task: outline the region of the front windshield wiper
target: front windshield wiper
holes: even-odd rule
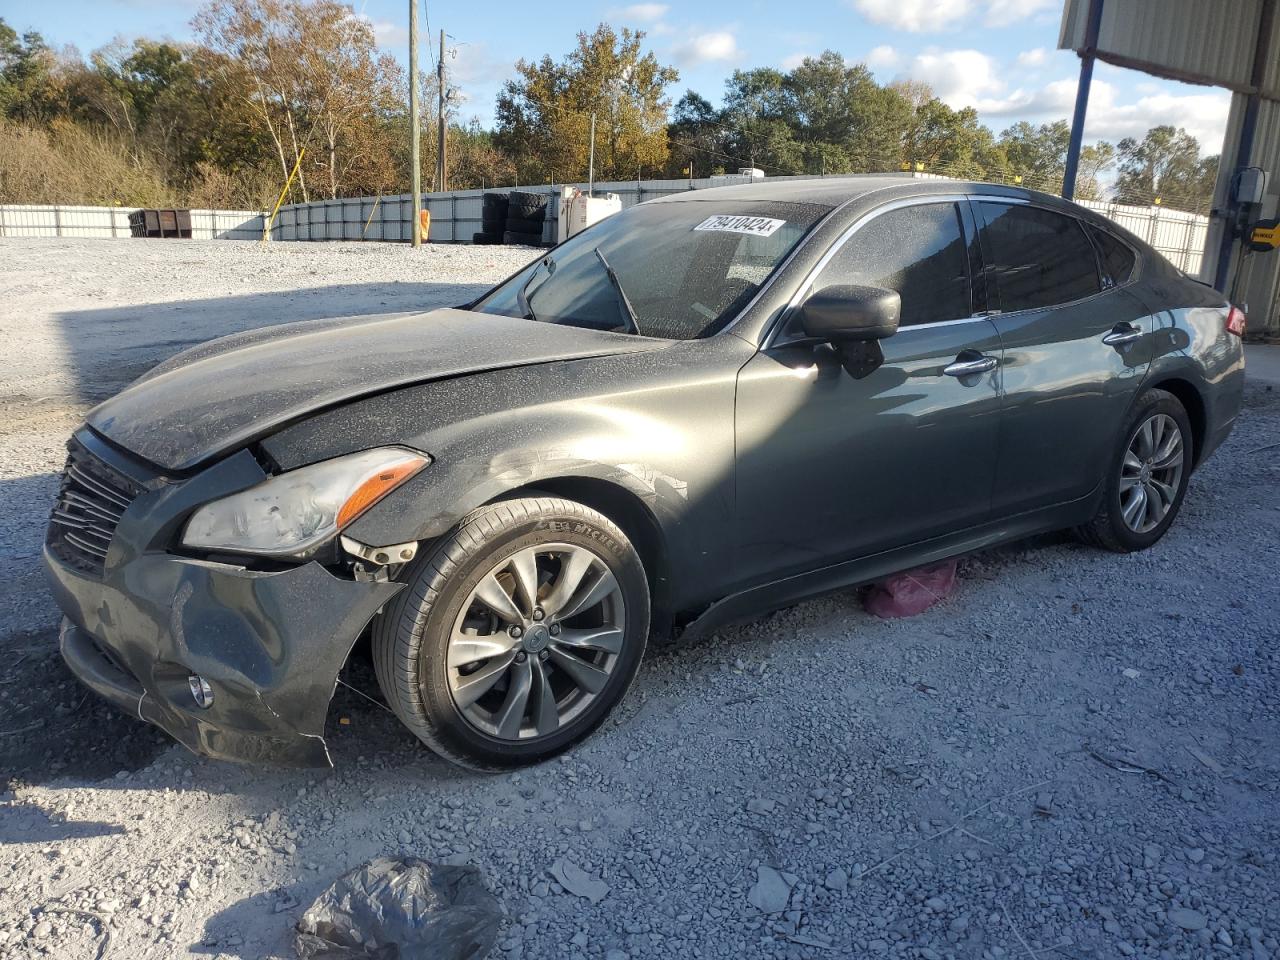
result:
[[[537,318],[530,304],[531,296],[527,294],[527,290],[540,271],[535,269],[517,292],[517,305],[521,311],[524,319],[536,321]],[[549,277],[555,273],[555,262],[548,256],[539,261],[539,266],[546,269]]]
[[[621,309],[628,322],[631,332],[637,335],[642,335],[636,314],[624,290],[616,273],[608,262],[600,248],[596,247],[594,252],[605,271],[617,295]]]

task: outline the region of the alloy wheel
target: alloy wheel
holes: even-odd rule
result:
[[[468,723],[482,732],[506,740],[525,740],[552,734],[581,715],[608,683],[625,639],[625,608],[620,587],[607,563],[590,549],[564,543],[550,543],[522,549],[493,564],[472,590],[455,621],[447,648],[448,685],[455,704]]]
[[[1131,437],[1122,461],[1119,488],[1122,518],[1128,528],[1137,533],[1146,533],[1159,526],[1172,508],[1179,492],[1184,466],[1184,445],[1181,431],[1176,421],[1169,414],[1158,413],[1140,423]]]

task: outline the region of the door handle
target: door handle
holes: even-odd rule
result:
[[[974,351],[965,351],[960,354],[955,361],[943,368],[943,374],[959,378],[988,372],[996,368],[998,361],[995,357],[979,354]]]
[[[1144,334],[1142,330],[1134,327],[1129,324],[1116,324],[1116,327],[1102,338],[1102,343],[1111,346],[1120,346],[1134,342],[1141,338]]]

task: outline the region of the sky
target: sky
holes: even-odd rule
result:
[[[735,69],[770,66],[786,69],[828,48],[838,51],[850,62],[865,62],[880,82],[909,78],[926,81],[950,107],[973,107],[996,134],[1020,119],[1036,123],[1071,117],[1080,63],[1073,53],[1056,49],[1063,0],[792,0],[785,4],[744,0],[619,4],[608,2],[532,6],[512,0],[457,1],[420,0],[419,21],[434,32],[419,57],[430,68],[442,26],[447,33],[447,68],[463,96],[461,116],[492,123],[494,99],[517,59],[562,58],[574,46],[574,35],[603,21],[646,31],[645,46],[681,73],[671,100],[691,88],[718,105],[726,77]],[[1153,125],[1168,123],[1186,128],[1210,155],[1220,152],[1231,97],[1225,90],[1180,84],[1101,64],[1097,65],[1085,134],[1086,142],[1142,135]],[[118,36],[187,39],[200,0],[0,0],[0,15],[17,30],[36,29],[53,45],[73,44],[85,54]],[[408,4],[402,0],[353,0],[353,7],[372,24],[380,46],[405,60],[407,47]]]

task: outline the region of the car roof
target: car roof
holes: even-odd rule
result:
[[[726,200],[753,200],[771,202],[799,202],[834,208],[875,195],[877,202],[907,197],[946,194],[982,195],[1030,199],[1079,214],[1082,209],[1059,198],[1018,187],[943,178],[918,178],[909,173],[897,174],[889,173],[807,177],[768,178],[740,184],[686,191],[649,201],[653,203]]]

